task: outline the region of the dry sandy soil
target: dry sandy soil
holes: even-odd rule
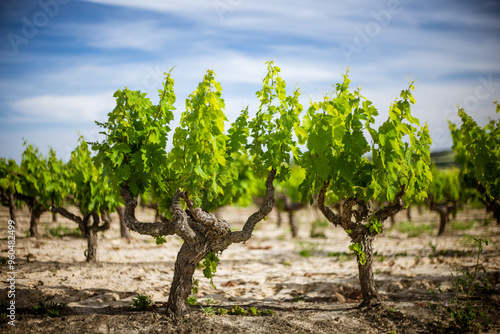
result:
[[[500,227],[493,222],[484,226],[485,211],[471,209],[455,217],[458,222],[472,221],[473,227],[468,230],[448,229],[444,237],[435,237],[437,229],[414,237],[390,228],[374,242],[377,255],[374,265],[376,283],[384,301],[383,305],[369,310],[357,308],[360,298],[356,261],[348,250],[349,240],[344,231],[331,225],[326,228],[326,238],[310,238],[311,222],[320,217],[316,211],[306,210],[298,213],[300,225],[298,239],[291,239],[288,226],[277,227],[275,213],[266,221],[260,222],[251,240],[245,244],[234,244],[220,256],[221,260],[214,279],[215,290],[199,269],[195,276],[199,281],[198,301],[207,309],[212,301],[212,308],[230,308],[235,305],[275,310],[275,315],[266,317],[205,315],[200,306],[191,306],[190,316],[176,322],[166,316],[165,309],[175,258],[182,240],[169,236],[166,244],[157,246],[152,238],[133,233],[131,242],[119,238],[118,216],[113,216],[112,228],[99,236],[98,264],[85,263],[86,240],[74,237],[50,237],[47,231],[58,224],[52,222],[49,214],[43,215],[40,230],[44,236],[39,240],[25,237],[28,226],[28,211],[19,212],[16,234],[16,327],[0,323],[0,332],[25,333],[306,333],[443,333],[450,319],[443,306],[433,313],[428,304],[436,301],[428,291],[439,287],[446,292],[438,297],[443,304],[452,297],[446,289],[451,287],[457,268],[471,270],[475,260],[475,248],[470,236],[487,238],[490,242],[481,258],[493,289],[475,296],[474,302],[488,312],[491,321],[486,333],[499,333]],[[236,228],[240,227],[253,209],[226,208],[217,213]],[[40,303],[67,303],[61,317],[51,318],[39,315],[32,306]],[[139,311],[129,308],[137,294],[151,295],[155,306],[149,311]],[[1,257],[6,259],[8,210],[0,208],[1,233],[0,237]],[[2,265],[0,269],[2,275],[1,312],[5,312],[8,266]],[[437,215],[425,211],[420,217],[415,210],[412,217],[420,224],[437,223]],[[153,220],[152,212],[139,210],[138,217],[145,221]],[[77,225],[60,217],[59,223],[72,229]],[[399,213],[396,220],[406,221],[405,213]],[[299,256],[301,251],[313,256]]]

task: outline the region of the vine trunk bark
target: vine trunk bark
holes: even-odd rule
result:
[[[97,232],[90,228],[87,232],[86,234],[87,244],[88,245],[86,253],[86,261],[89,262],[97,262],[98,235]]]
[[[175,264],[174,275],[169,295],[167,306],[167,312],[173,316],[179,316],[181,317],[188,313],[187,300],[192,291],[193,285],[193,276],[198,264],[209,252],[205,247],[198,249],[198,247],[184,243],[179,251]]]
[[[9,198],[8,202],[9,212],[11,219],[17,223],[17,219],[15,211],[15,201],[14,196],[13,194],[9,194],[8,197]]]
[[[34,237],[38,239],[40,237],[38,229],[41,213],[42,215],[43,211],[35,208],[31,208],[30,228],[29,230],[31,238],[32,237]]]
[[[288,212],[289,217],[289,221],[292,235],[293,238],[296,238],[298,234],[298,226],[294,211],[290,210]]]
[[[125,223],[124,218],[124,207],[120,206],[119,205],[116,209],[116,211],[119,217],[120,225],[120,232],[121,238],[123,238],[129,240],[131,239],[131,237],[128,229]]]
[[[439,228],[438,232],[438,236],[440,236],[444,234],[446,225],[447,225],[449,218],[449,214],[447,210],[443,209],[442,209],[438,211],[440,218]]]
[[[380,296],[376,288],[373,272],[373,237],[371,236],[363,235],[358,242],[359,242],[366,257],[366,264],[361,264],[358,255],[358,261],[359,279],[362,293],[363,297],[363,301],[359,307],[373,306],[381,304]]]

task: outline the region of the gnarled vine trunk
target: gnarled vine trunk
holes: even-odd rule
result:
[[[439,213],[440,221],[439,225],[438,236],[440,236],[444,234],[445,228],[449,220],[449,214],[446,210],[442,210],[437,213]]]
[[[292,237],[295,238],[298,236],[298,224],[295,213],[299,210],[304,208],[307,206],[305,203],[297,202],[292,202],[290,198],[286,193],[282,193],[279,197],[281,202],[279,206],[277,211],[282,210],[288,213],[289,224],[291,229]],[[280,222],[278,226],[282,225]]]
[[[373,248],[373,241],[375,236],[383,232],[383,227],[382,223],[387,219],[403,209],[404,205],[402,198],[405,193],[405,186],[402,186],[401,191],[397,194],[392,202],[374,212],[372,203],[354,198],[346,199],[343,203],[338,215],[325,205],[325,194],[329,184],[325,184],[319,194],[316,204],[325,217],[336,226],[339,225],[346,231],[351,238],[352,244],[360,248],[355,251],[357,257],[360,285],[363,297],[363,301],[359,307],[369,307],[378,305],[382,302],[376,287],[372,268],[374,255]],[[374,222],[378,223],[375,229],[368,227]]]
[[[119,205],[116,209],[116,211],[119,217],[120,227],[120,233],[121,237],[130,241],[131,237],[128,229],[125,223],[124,218],[124,207],[120,206]]]
[[[38,229],[40,219],[41,215],[44,211],[36,208],[31,208],[30,226],[29,230],[31,238],[32,237],[34,237],[38,239],[40,236]]]
[[[500,205],[496,205],[492,210],[493,210],[493,213],[495,218],[497,222],[497,225],[500,225]]]
[[[60,214],[66,218],[71,220],[77,223],[82,234],[87,241],[87,249],[84,253],[86,257],[86,262],[97,262],[98,236],[98,232],[109,230],[111,221],[108,214],[104,211],[101,212],[101,216],[96,212],[82,214],[82,217],[73,214],[64,208],[60,207],[58,208],[53,208],[52,211]],[[103,223],[101,225],[101,218]]]
[[[485,187],[479,182],[477,182],[477,188],[480,193],[482,196],[481,200],[482,200],[486,207],[487,212],[492,211],[493,215],[497,222],[497,225],[500,225],[500,198],[492,198],[488,195]]]
[[[9,212],[11,220],[17,222],[17,219],[15,211],[16,208],[15,203],[15,199],[13,194],[11,193],[7,193],[2,191],[2,204],[7,205],[9,209]]]
[[[494,199],[492,200],[486,201],[486,207],[487,211],[491,211],[493,213],[493,217],[494,217],[497,223],[497,225],[500,225],[500,200],[498,199]]]
[[[198,263],[210,252],[222,252],[232,243],[247,241],[251,236],[256,224],[268,215],[273,208],[274,200],[274,190],[273,181],[277,171],[272,170],[269,174],[266,184],[266,195],[262,207],[248,218],[241,231],[231,231],[230,226],[226,221],[218,219],[213,214],[206,212],[199,208],[195,208],[187,193],[176,190],[170,209],[173,215],[171,221],[160,215],[160,221],[152,223],[146,223],[137,221],[135,214],[137,203],[134,197],[126,187],[122,187],[121,194],[125,204],[124,215],[124,221],[127,227],[139,233],[156,237],[177,234],[184,242],[179,251],[175,264],[173,281],[171,285],[167,307],[167,314],[176,317],[184,316],[188,311],[187,299],[193,288],[193,276]],[[190,213],[189,217],[180,204],[181,199],[187,204]]]
[[[446,226],[450,220],[450,216],[453,212],[457,212],[460,206],[459,204],[451,201],[444,201],[437,204],[431,196],[428,198],[429,203],[429,207],[431,211],[436,211],[439,215],[439,220],[438,237],[444,234]]]
[[[368,235],[364,235],[360,238],[359,242],[365,255],[366,264],[361,264],[358,256],[358,263],[359,279],[362,293],[363,297],[363,303],[359,306],[374,306],[380,304],[381,302],[380,296],[375,285],[375,282],[373,272],[373,248],[372,244],[373,242],[373,237]]]
[[[192,291],[193,285],[193,276],[198,264],[209,253],[205,248],[200,249],[191,245],[184,243],[181,247],[176,259],[174,271],[174,275],[171,286],[167,306],[167,308],[172,315],[181,316],[187,314],[188,310],[186,302]]]
[[[86,256],[86,261],[89,262],[97,262],[98,235],[97,232],[91,229],[86,235],[87,243],[87,249],[85,254]]]

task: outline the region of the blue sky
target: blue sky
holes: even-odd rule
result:
[[[416,80],[414,115],[429,125],[435,151],[452,148],[447,120],[457,121],[457,105],[461,105],[482,125],[490,118],[498,119],[500,115],[495,114],[493,101],[500,98],[500,1],[479,0],[437,1],[421,0],[359,1],[193,0],[176,1],[132,0],[2,0],[0,8],[0,156],[20,160],[24,140],[37,146],[44,154],[52,146],[63,160],[67,160],[81,133],[89,142],[98,139],[99,130],[93,120],[103,121],[114,106],[113,92],[124,87],[145,91],[155,103],[163,72],[175,66],[173,76],[176,82],[177,118],[184,109],[185,98],[193,91],[207,69],[214,69],[222,86],[228,118],[231,122],[246,105],[254,113],[258,103],[254,93],[259,90],[266,67],[265,60],[273,60],[279,66],[290,90],[299,85],[302,94],[301,101],[306,109],[310,99],[317,100],[338,82],[348,66],[353,87],[362,86],[362,94],[374,102],[384,120],[390,104],[407,85],[408,76]]]

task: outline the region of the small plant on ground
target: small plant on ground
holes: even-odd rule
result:
[[[228,314],[228,310],[222,308],[218,308],[216,312],[217,315],[226,315]]]
[[[231,309],[228,310],[223,308],[213,309],[212,306],[205,308],[201,307],[206,316],[217,315],[227,315],[248,316],[271,316],[275,314],[275,312],[269,309],[265,309],[261,311],[255,307],[251,307],[246,309],[238,305],[234,305]]]
[[[380,253],[377,250],[374,254],[374,257],[378,259],[380,262],[384,262],[386,260],[386,256],[384,254]]]
[[[247,312],[246,312],[244,308],[240,307],[239,305],[235,305],[229,310],[228,314],[231,315],[246,315]]]
[[[190,305],[197,305],[198,302],[196,297],[192,296],[189,296],[187,300],[187,303]]]
[[[299,248],[299,256],[304,257],[311,257],[313,256],[313,252],[317,250],[318,246],[317,244],[310,242],[299,242],[298,246]]]
[[[43,316],[46,317],[60,317],[61,315],[61,311],[67,307],[66,303],[56,303],[52,301],[46,304],[42,302],[39,302],[38,305],[34,305],[33,307],[37,312],[38,314]]]
[[[293,297],[292,301],[295,302],[302,302],[306,299],[305,298],[303,295],[300,295]]]
[[[412,221],[408,221],[410,222],[400,222],[394,226],[395,230],[399,232],[400,233],[407,233],[410,238],[414,237],[418,237],[422,235],[423,234],[432,234],[433,231],[435,227],[434,224],[430,223],[416,223]]]
[[[204,312],[205,316],[210,316],[215,315],[216,312],[215,311],[212,306],[204,307],[201,305],[200,306],[201,310]]]
[[[264,309],[266,310],[262,310],[261,313],[262,316],[271,316],[275,314],[275,311],[268,309]]]
[[[254,316],[260,316],[261,314],[261,312],[255,307],[251,307],[248,311],[249,315]]]
[[[338,261],[346,261],[350,259],[355,256],[355,254],[346,252],[330,252],[326,255],[329,257],[336,257]]]
[[[475,239],[477,250],[476,262],[473,268],[472,272],[464,269],[457,272],[454,276],[454,281],[451,288],[453,295],[451,299],[444,305],[451,318],[450,324],[450,328],[458,330],[461,332],[478,332],[481,328],[489,326],[489,318],[486,312],[480,306],[473,303],[473,294],[479,290],[487,290],[490,286],[487,278],[479,279],[476,275],[482,270],[486,275],[486,270],[484,266],[479,263],[480,257],[484,252],[483,245],[488,245],[488,241],[481,239]],[[431,303],[430,306],[431,310],[436,310],[438,305]],[[431,289],[431,294],[436,295],[435,291]],[[439,294],[443,293],[441,289],[438,289]]]
[[[325,220],[316,220],[312,223],[311,227],[310,236],[312,238],[326,238],[326,232],[325,234],[326,229],[329,225],[329,222]]]
[[[474,226],[474,221],[467,221],[463,222],[459,221],[454,221],[452,222],[451,223],[451,229],[454,231],[464,231],[472,229]]]
[[[145,311],[146,310],[151,309],[153,305],[153,302],[150,296],[144,295],[138,295],[137,297],[133,299],[132,309]]]
[[[72,229],[66,226],[62,226],[60,222],[57,226],[58,227],[48,228],[47,230],[49,235],[53,237],[62,237],[67,236],[78,237],[82,237],[82,234],[79,228],[74,228]]]

